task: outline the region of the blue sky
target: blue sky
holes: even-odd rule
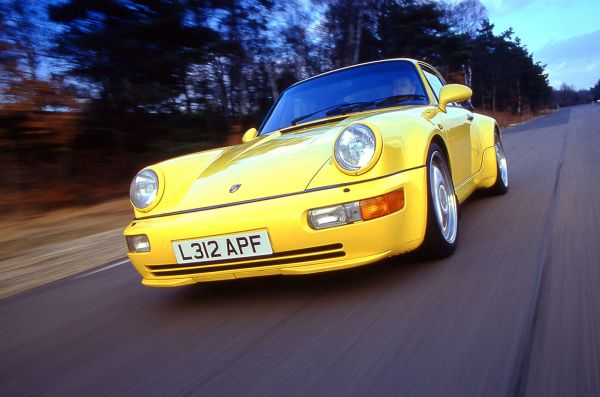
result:
[[[533,54],[535,59],[547,64],[551,84],[557,88],[564,82],[577,88],[588,88],[596,83],[600,78],[600,0],[480,0],[486,7],[490,20],[495,26],[495,32],[500,33],[511,26]]]

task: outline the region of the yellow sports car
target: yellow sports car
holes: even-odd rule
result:
[[[458,204],[479,188],[487,188],[497,195],[508,190],[508,171],[498,127],[494,119],[474,113],[460,104],[471,97],[472,90],[465,86],[445,83],[441,75],[430,65],[412,59],[394,59],[357,65],[322,74],[292,85],[282,93],[258,129],[251,129],[244,134],[242,144],[187,155],[147,167],[135,176],[130,191],[136,219],[124,230],[131,262],[142,276],[144,285],[160,287],[180,286],[197,282],[269,275],[296,275],[348,268],[366,264],[420,248],[434,259],[449,256],[455,249],[459,233]]]

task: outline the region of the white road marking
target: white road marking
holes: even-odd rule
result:
[[[100,272],[119,266],[129,262],[129,259],[125,259],[116,263],[91,271],[75,277],[75,279],[80,279]]]

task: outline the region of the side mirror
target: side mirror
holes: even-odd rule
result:
[[[449,84],[444,86],[443,86],[440,92],[440,97],[438,106],[441,111],[446,112],[446,107],[448,103],[457,102],[462,102],[468,100],[472,95],[472,90],[468,87],[463,85],[457,84]]]
[[[242,137],[242,142],[245,143],[250,141],[256,138],[258,134],[258,132],[256,128],[251,128],[244,133]]]

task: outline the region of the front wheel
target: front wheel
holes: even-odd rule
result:
[[[458,203],[446,158],[442,149],[436,143],[432,143],[428,153],[427,162],[428,202],[428,208],[426,234],[423,246],[423,251],[425,255],[431,258],[442,258],[450,256],[456,248],[458,236]]]
[[[499,195],[505,194],[508,191],[509,183],[508,169],[507,162],[503,146],[500,137],[498,130],[495,133],[495,138],[494,147],[496,156],[497,164],[497,176],[496,180],[494,184],[489,190],[492,194]]]

